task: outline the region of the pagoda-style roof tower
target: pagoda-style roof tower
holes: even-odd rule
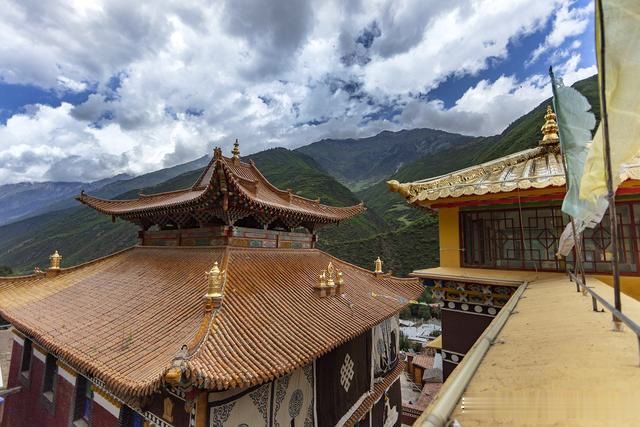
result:
[[[130,200],[105,200],[83,193],[76,199],[100,212],[138,224],[145,231],[155,225],[161,230],[202,228],[212,226],[236,226],[252,228],[291,230],[302,226],[312,233],[323,225],[340,222],[364,211],[363,203],[349,207],[334,207],[321,204],[319,199],[313,200],[295,195],[289,190],[281,190],[272,185],[260,172],[253,161],[247,163],[240,160],[237,140],[231,158],[223,157],[220,147],[215,149],[213,158],[193,186],[186,189],[149,195],[140,194],[139,198]]]

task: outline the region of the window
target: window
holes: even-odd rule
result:
[[[92,403],[93,401],[93,393],[91,384],[83,375],[78,375],[76,381],[74,415],[74,425],[78,426],[90,424]]]
[[[561,207],[553,206],[516,209],[492,209],[480,211],[464,211],[460,213],[460,224],[462,236],[462,265],[468,267],[556,271],[566,271],[566,261],[555,257],[560,235],[570,219],[561,212]],[[616,204],[619,228],[619,254],[620,268],[623,273],[638,273],[638,248],[640,244],[640,203],[621,202]],[[587,273],[611,273],[611,241],[609,233],[609,217],[607,213],[599,225],[592,229],[585,230],[583,234],[583,263]],[[572,265],[574,257],[572,253],[566,260]]]
[[[45,367],[45,371],[43,387],[43,394],[49,401],[53,401],[55,393],[55,388],[57,380],[57,359],[51,354],[47,354],[46,358]]]
[[[30,339],[25,339],[22,352],[21,367],[20,371],[24,376],[28,377],[31,365],[32,351],[32,343]]]
[[[130,407],[123,405],[120,411],[119,422],[119,426],[124,427],[143,427],[144,423],[142,416],[134,411]]]

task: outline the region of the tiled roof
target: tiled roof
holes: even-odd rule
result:
[[[340,261],[316,249],[301,250],[244,248],[137,247],[80,267],[64,270],[54,279],[40,276],[0,280],[0,313],[20,331],[31,337],[74,367],[105,382],[112,391],[125,397],[145,395],[160,387],[163,375],[184,343],[190,346],[189,367],[198,385],[210,389],[221,389],[253,385],[268,381],[302,366],[399,311],[404,305],[403,298],[415,298],[423,289],[415,279],[398,279],[373,273]],[[228,271],[222,307],[214,313],[212,323],[205,314],[203,297],[207,291],[206,273],[216,260]],[[344,296],[318,297],[313,289],[320,271],[330,262],[344,273]],[[399,297],[395,299],[374,297],[371,293]]]
[[[421,353],[416,355],[413,359],[412,364],[419,367],[424,368],[429,368],[433,367],[433,356],[430,356],[424,353]]]
[[[360,204],[348,207],[335,207],[322,204],[317,200],[308,199],[276,188],[262,175],[253,162],[246,163],[236,159],[224,157],[220,155],[213,158],[192,188],[150,195],[140,195],[139,199],[125,200],[114,200],[102,199],[83,193],[77,198],[80,202],[108,215],[132,217],[181,209],[189,209],[208,206],[211,202],[227,193],[235,193],[251,204],[263,209],[274,209],[286,214],[302,216],[322,222],[333,222],[347,219],[364,211],[364,204]]]
[[[365,416],[365,415],[382,396],[387,389],[398,379],[405,366],[405,362],[400,362],[393,370],[386,375],[382,381],[374,385],[374,389],[364,400],[345,424],[346,425],[353,425]]]
[[[540,146],[447,174],[414,182],[402,183],[395,181],[389,181],[388,185],[391,191],[397,192],[404,196],[408,202],[414,204],[426,203],[447,198],[455,198],[472,195],[483,195],[491,193],[502,193],[509,192],[519,189],[538,189],[552,187],[565,187],[565,176],[563,163],[558,144],[549,146]],[[640,179],[640,156],[626,166],[621,176],[622,181],[630,179]]]

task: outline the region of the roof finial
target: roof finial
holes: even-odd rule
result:
[[[232,154],[234,160],[239,160],[240,155],[239,144],[237,137],[236,139],[233,147]]]
[[[222,160],[222,151],[220,147],[215,147],[214,150],[214,159],[218,160]]]
[[[210,298],[217,297],[221,296],[222,288],[222,277],[225,273],[219,269],[217,260],[210,271],[206,273],[208,280],[208,291],[206,296]]]
[[[374,264],[375,264],[375,268],[374,273],[379,274],[383,273],[382,267],[383,261],[379,258],[381,257],[377,257]]]
[[[548,104],[545,116],[545,122],[541,129],[544,138],[540,141],[540,145],[548,145],[555,144],[559,142],[558,127],[556,119],[556,115],[553,111],[550,104],[549,106]]]
[[[54,270],[59,270],[60,268],[61,261],[62,257],[58,252],[59,251],[55,250],[54,254],[50,255],[50,265],[49,269]]]

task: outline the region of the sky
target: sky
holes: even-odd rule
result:
[[[238,137],[243,155],[278,146],[293,148],[327,138],[357,138],[371,136],[383,131],[426,127],[480,137],[499,133],[513,121],[552,95],[547,72],[550,64],[567,85],[596,73],[592,0],[352,0],[268,0],[191,1],[169,0],[139,1],[124,0],[4,0],[0,13],[0,184],[28,181],[92,181],[122,173],[137,175],[198,158],[220,145],[227,154]]]

